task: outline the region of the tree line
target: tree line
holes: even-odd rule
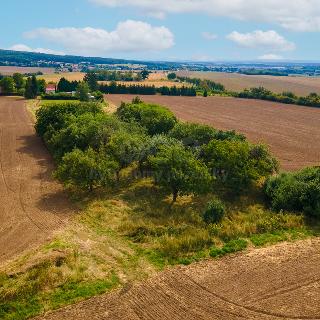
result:
[[[36,98],[39,94],[45,93],[46,89],[46,84],[45,80],[41,79],[37,79],[35,75],[33,75],[30,77],[26,77],[19,73],[14,73],[13,76],[0,76],[0,83],[1,93],[5,95],[19,95],[23,96],[28,99]]]

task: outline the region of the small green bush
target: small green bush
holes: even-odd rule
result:
[[[203,219],[205,223],[209,224],[213,224],[218,223],[221,221],[225,214],[225,207],[223,203],[218,199],[213,199],[208,203],[205,213],[204,211]]]
[[[210,256],[214,258],[219,257],[221,257],[227,254],[232,253],[238,252],[246,249],[248,245],[248,243],[246,240],[242,239],[235,239],[237,240],[232,240],[224,245],[222,248],[218,248],[214,247],[210,250]]]
[[[266,182],[264,190],[267,197],[271,203],[272,208],[277,211],[283,210],[299,212],[303,212],[306,216],[320,217],[320,167],[316,167],[312,168],[306,168],[296,173],[284,173],[278,176],[269,178]]]

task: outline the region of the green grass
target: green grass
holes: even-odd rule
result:
[[[172,205],[170,196],[147,180],[132,181],[124,175],[120,184],[115,190],[102,190],[92,194],[71,194],[81,212],[77,215],[75,223],[48,244],[10,264],[0,272],[0,319],[9,319],[22,320],[108,291],[131,282],[139,281],[164,268],[179,264],[185,265],[208,258],[216,258],[246,250],[250,247],[259,247],[273,244],[283,241],[293,241],[318,235],[319,223],[307,223],[302,216],[289,213],[273,213],[265,207],[262,198],[257,189],[241,197],[231,198],[223,194],[217,194],[226,202],[227,214],[219,224],[208,225],[203,222],[202,215],[207,203],[215,194],[199,197],[186,196],[178,199],[177,203]]]

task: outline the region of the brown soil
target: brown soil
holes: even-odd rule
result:
[[[205,72],[198,72],[182,71],[177,73],[180,76],[197,77],[195,78],[207,79],[222,83],[228,90],[241,91],[246,88],[257,87],[262,86],[274,92],[281,93],[285,91],[291,91],[298,95],[306,96],[313,92],[320,93],[320,77],[295,77],[291,76],[287,77],[271,76],[265,76],[245,75],[233,73]]]
[[[60,320],[64,319],[91,320],[105,319],[148,320],[185,320],[189,319],[198,320],[245,320],[320,319],[320,239],[316,239],[293,243],[285,243],[272,247],[255,250],[242,254],[231,256],[218,260],[206,261],[187,267],[180,267],[168,270],[140,284],[134,285],[113,293],[90,299],[84,302],[60,310],[36,319],[41,320]]]
[[[320,108],[311,108],[299,106],[282,104],[265,101],[240,99],[225,97],[179,97],[157,96],[141,96],[142,100],[152,103],[157,103],[167,106],[182,120],[207,124],[223,130],[235,130],[244,134],[253,142],[263,142],[270,146],[271,150],[281,163],[282,170],[295,170],[307,166],[320,165]],[[119,106],[122,101],[131,101],[134,96],[130,95],[107,95],[106,99]]]
[[[12,75],[14,73],[22,73],[20,74],[29,73],[35,73],[40,71],[41,72],[45,74],[52,74],[56,71],[55,70],[54,68],[50,68],[32,67],[25,67],[7,66],[0,66],[0,74],[8,75]]]
[[[51,158],[40,138],[36,136],[31,118],[27,112],[24,99],[1,97],[0,102],[0,219],[0,264],[30,248],[42,243],[50,238],[54,231],[64,226],[72,209],[63,191],[62,187],[51,178],[53,163]]]

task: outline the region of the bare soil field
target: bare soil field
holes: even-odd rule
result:
[[[241,91],[246,88],[257,87],[262,86],[274,92],[279,93],[286,91],[292,91],[297,95],[304,96],[308,95],[312,92],[320,93],[320,77],[288,77],[266,76],[253,76],[231,73],[205,72],[194,72],[182,71],[177,73],[180,76],[197,77],[195,78],[207,79],[219,82],[225,85],[226,89],[234,91]]]
[[[51,178],[53,167],[53,162],[40,138],[36,136],[31,118],[27,111],[24,99],[1,97],[0,102],[0,264],[22,252],[49,239],[53,232],[64,226],[70,215],[72,208],[60,185]]]
[[[147,102],[160,104],[168,107],[175,113],[177,117],[184,121],[196,122],[211,125],[222,130],[235,130],[246,135],[250,141],[266,143],[281,163],[282,170],[295,170],[307,166],[320,165],[320,109],[281,104],[267,101],[239,99],[226,97],[179,97],[157,96],[141,96],[142,100]],[[120,106],[121,101],[130,102],[134,96],[130,95],[107,95],[106,99],[114,105]]]
[[[11,75],[15,73],[19,73],[23,74],[26,73],[35,73],[40,71],[41,72],[45,74],[53,74],[55,70],[53,69],[55,68],[50,68],[32,67],[24,67],[6,66],[0,66],[0,74],[7,75]]]
[[[206,261],[189,266],[170,269],[142,283],[128,287],[114,293],[96,297],[36,319],[41,320],[55,320],[70,319],[85,320],[89,319],[132,320],[186,320],[190,319],[197,320],[267,320],[320,319],[320,271],[319,267],[320,259],[320,239],[316,239],[290,243],[284,243],[271,247],[248,251],[247,253],[230,256],[217,260]]]

